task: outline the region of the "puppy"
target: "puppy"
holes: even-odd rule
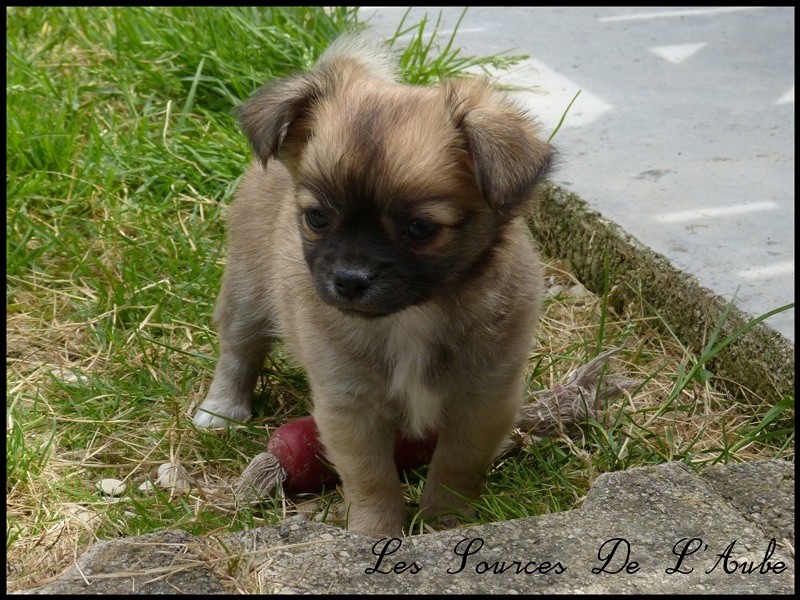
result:
[[[450,524],[453,514],[469,512],[468,501],[480,495],[486,470],[499,444],[513,426],[522,400],[524,372],[539,315],[543,285],[539,260],[523,218],[535,185],[548,171],[553,148],[537,138],[537,127],[522,110],[483,79],[448,80],[433,89],[399,84],[393,64],[384,51],[357,35],[334,42],[312,71],[275,82],[256,92],[240,109],[241,124],[256,154],[229,210],[229,260],[215,312],[222,350],[211,387],[194,420],[199,427],[214,427],[251,417],[251,394],[269,347],[278,336],[307,372],[313,394],[313,413],[327,454],[342,479],[350,530],[371,535],[400,535],[406,522],[402,487],[392,456],[396,430],[415,437],[436,429],[438,440],[421,500],[423,516]]]

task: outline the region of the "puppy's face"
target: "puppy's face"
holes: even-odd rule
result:
[[[534,126],[520,111],[480,80],[452,82],[435,89],[406,86],[372,76],[358,65],[330,65],[328,70],[279,82],[255,95],[242,109],[243,125],[264,165],[275,155],[286,164],[295,179],[297,226],[301,234],[303,250],[319,298],[345,312],[367,317],[385,316],[427,300],[455,285],[468,284],[470,273],[482,267],[508,220],[520,213],[534,183],[547,169],[551,149],[535,137]]]
[[[315,111],[311,125],[314,133],[294,167],[298,188],[298,226],[302,234],[304,254],[320,297],[326,302],[348,312],[368,316],[383,316],[426,300],[467,272],[492,241],[494,221],[491,209],[481,196],[468,165],[463,141],[446,121],[438,94],[396,86],[375,86],[362,83],[348,88]]]

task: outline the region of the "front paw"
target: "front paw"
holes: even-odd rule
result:
[[[434,531],[442,531],[456,528],[462,525],[462,518],[449,513],[438,513],[434,515],[428,511],[423,511],[422,515],[425,525],[429,525]]]
[[[246,421],[252,416],[251,407],[247,404],[233,402],[222,400],[206,398],[197,410],[193,420],[196,427],[201,428],[224,428],[231,427]]]
[[[475,517],[477,512],[470,502],[478,496],[472,490],[460,493],[441,485],[427,484],[423,491],[423,495],[420,501],[421,515],[425,522],[431,525],[438,530],[449,529],[459,526],[463,521],[467,521]]]
[[[405,523],[405,512],[403,506],[386,511],[371,509],[350,510],[347,521],[347,529],[355,533],[372,537],[400,537],[404,535],[403,530]]]

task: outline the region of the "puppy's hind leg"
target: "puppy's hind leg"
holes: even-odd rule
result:
[[[236,306],[231,302],[224,302],[220,299],[215,312],[215,319],[219,325],[220,355],[208,394],[194,416],[194,425],[203,428],[214,428],[234,425],[233,421],[245,421],[252,416],[252,393],[265,358],[274,340],[269,333],[271,327],[268,319],[261,315],[256,315],[241,306]]]

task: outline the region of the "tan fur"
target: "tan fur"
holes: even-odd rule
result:
[[[312,387],[315,417],[326,452],[342,478],[351,530],[374,535],[398,535],[406,524],[401,485],[392,458],[392,441],[398,428],[417,436],[436,428],[440,437],[420,504],[426,516],[433,518],[468,510],[464,500],[479,496],[485,471],[499,443],[512,427],[522,398],[524,369],[539,315],[542,287],[539,262],[523,218],[533,187],[547,170],[552,148],[536,138],[536,126],[522,111],[483,80],[453,81],[428,89],[395,83],[382,53],[359,38],[340,41],[310,73],[277,82],[256,93],[241,109],[242,122],[258,160],[248,168],[229,212],[229,259],[215,314],[220,336],[221,355],[209,394],[194,419],[199,426],[224,426],[226,417],[242,420],[250,416],[252,389],[271,342],[279,336],[307,372]],[[334,224],[352,214],[370,214],[384,244],[409,261],[438,261],[454,267],[440,274],[434,288],[425,288],[425,299],[378,317],[343,311],[321,298],[302,248],[323,242],[330,233],[312,229],[302,215],[317,205]],[[437,223],[437,234],[423,244],[410,244],[399,226],[405,213]]]

